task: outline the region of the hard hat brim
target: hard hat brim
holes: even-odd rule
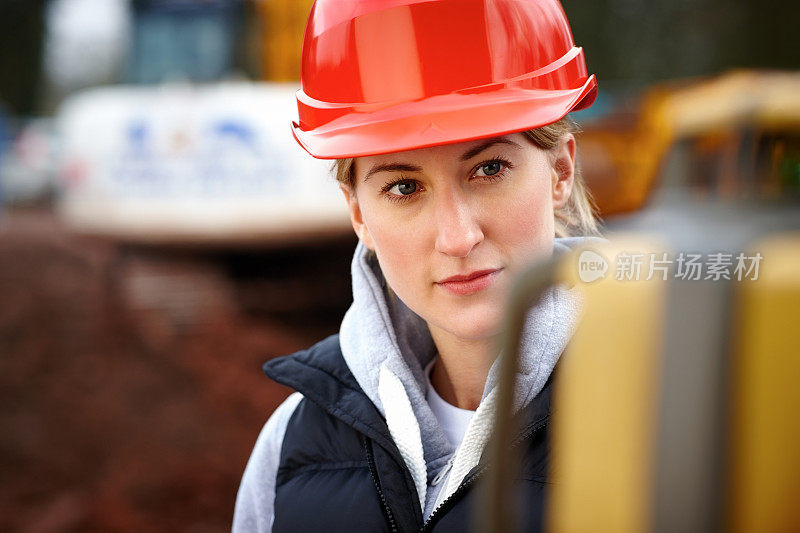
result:
[[[292,122],[292,133],[299,144],[313,157],[321,159],[336,159],[392,153],[499,136],[541,127],[557,121],[570,112],[588,107],[595,99],[597,92],[597,82],[592,74],[580,88],[565,90],[547,90],[506,88],[486,93],[465,94],[457,93],[436,96],[377,109],[347,114],[311,131],[304,131],[298,123]]]

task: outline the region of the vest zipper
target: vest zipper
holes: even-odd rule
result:
[[[418,533],[425,533],[430,531],[434,524],[435,520],[438,520],[439,516],[451,508],[457,498],[467,491],[485,472],[490,465],[486,464],[479,469],[471,476],[462,481],[456,491],[443,501],[434,510],[428,519],[423,525]],[[529,438],[533,435],[546,424],[547,420],[543,420],[516,438],[510,446],[511,449],[515,448],[525,440]]]
[[[371,448],[367,437],[362,436],[364,447],[367,457],[369,469],[372,478],[377,491],[392,533],[397,533],[398,531],[396,523],[391,510],[389,507],[379,482],[378,481],[377,470]]]

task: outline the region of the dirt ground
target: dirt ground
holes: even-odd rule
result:
[[[249,453],[262,424],[290,390],[272,382],[259,371],[263,361],[303,348],[335,331],[350,300],[349,263],[354,244],[353,238],[286,249],[214,250],[144,248],[69,234],[52,214],[42,210],[2,214],[0,221],[0,522],[0,531],[44,532],[81,531],[229,531],[236,490]]]

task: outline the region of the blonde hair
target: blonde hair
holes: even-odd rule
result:
[[[596,213],[597,208],[576,164],[572,189],[568,202],[554,212],[556,237],[566,237],[580,235],[600,235],[599,219]],[[570,117],[565,117],[552,124],[523,132],[532,143],[540,148],[553,154],[563,136],[571,133],[575,134],[580,131],[577,125]],[[352,191],[355,191],[354,158],[336,159],[333,165],[332,170],[338,182]]]

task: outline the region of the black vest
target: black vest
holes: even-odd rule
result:
[[[390,434],[384,418],[360,387],[347,366],[340,351],[338,335],[333,335],[305,351],[271,360],[264,365],[264,372],[274,380],[295,389],[304,395],[291,417],[283,440],[276,482],[274,532],[307,532],[342,533],[391,531],[400,532],[468,532],[473,522],[477,489],[486,471],[485,457],[463,480],[458,490],[435,510],[428,522],[424,523],[414,482]],[[514,494],[517,500],[518,520],[524,531],[540,531],[542,527],[544,491],[546,483],[548,446],[547,423],[549,418],[551,379],[521,415],[520,431],[513,443],[523,451]]]

